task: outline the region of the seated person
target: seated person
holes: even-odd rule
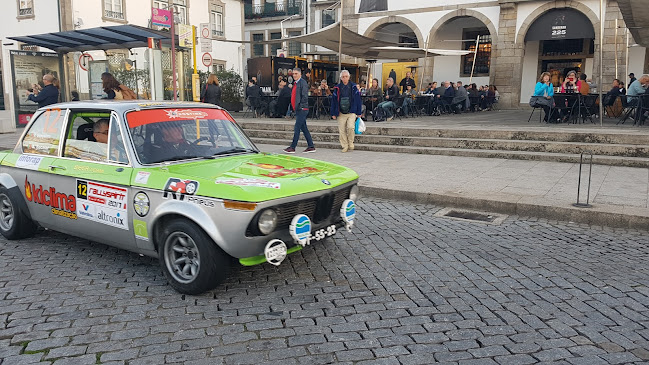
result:
[[[100,119],[94,123],[93,128],[93,136],[97,142],[106,144],[108,143],[109,123],[109,119]]]
[[[190,149],[192,148],[192,144],[185,139],[182,126],[176,122],[167,122],[165,123],[161,123],[160,128],[162,140],[156,140],[150,155],[151,162],[157,162],[170,160],[181,157],[191,157]]]
[[[468,92],[463,86],[461,81],[457,81],[457,89],[451,102],[453,108],[456,115],[466,108],[466,103],[468,99]]]
[[[411,105],[414,103],[414,95],[411,84],[406,86],[406,90],[403,94],[402,93],[403,97],[402,107],[404,115],[409,115]]]
[[[377,107],[382,109],[384,115],[387,119],[387,121],[391,121],[393,118],[392,111],[396,106],[394,101],[399,97],[399,88],[394,84],[394,80],[391,78],[386,79],[386,89],[384,95],[384,101],[378,104]]]

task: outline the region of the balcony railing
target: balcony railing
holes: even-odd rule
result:
[[[224,36],[224,32],[220,30],[212,29],[212,36],[222,37]]]
[[[33,15],[33,8],[23,8],[19,9],[19,16],[29,16]]]
[[[247,2],[244,7],[245,11],[245,19],[253,19],[284,16],[297,15],[302,15],[302,2],[298,0],[290,0],[286,1],[278,1],[275,3],[266,3],[259,5],[253,5]]]
[[[124,20],[124,14],[121,12],[117,12],[109,10],[105,10],[104,17],[107,18],[120,20]]]

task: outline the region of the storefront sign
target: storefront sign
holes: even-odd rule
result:
[[[152,25],[166,27],[171,27],[172,16],[170,11],[156,8],[152,8],[152,15],[151,17]]]
[[[540,16],[530,27],[525,37],[525,41],[537,41],[567,39],[594,39],[595,35],[593,26],[589,19],[582,13],[575,9],[557,9],[551,10]]]

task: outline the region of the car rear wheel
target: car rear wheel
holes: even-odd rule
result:
[[[214,288],[226,278],[229,269],[230,257],[218,247],[202,229],[192,222],[182,219],[170,221],[164,229],[161,236],[161,245],[159,251],[160,264],[171,286],[179,292],[186,294],[198,294]]]
[[[20,239],[30,237],[34,235],[37,229],[36,225],[33,222],[20,207],[22,202],[19,199],[23,198],[17,193],[17,189],[13,191],[1,186],[0,187],[0,233],[6,238],[12,240]]]

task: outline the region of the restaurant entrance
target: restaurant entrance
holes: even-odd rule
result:
[[[548,71],[551,75],[551,81],[555,87],[559,86],[564,80],[566,74],[570,71],[575,71],[579,74],[584,72],[591,73],[594,56],[594,39],[568,39],[566,40],[547,40],[540,42],[539,59],[539,73]]]

